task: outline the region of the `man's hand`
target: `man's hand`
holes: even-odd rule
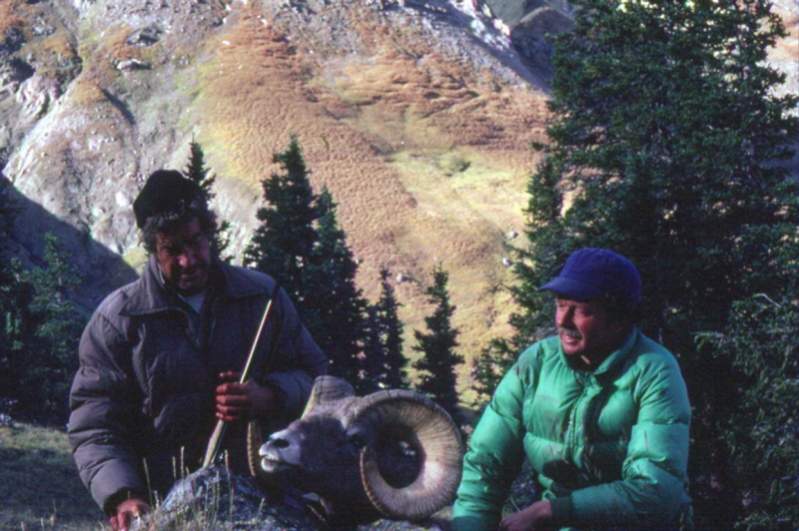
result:
[[[499,529],[505,531],[530,531],[546,529],[552,516],[551,503],[547,500],[543,500],[534,503],[528,507],[522,510],[507,516],[500,522]]]
[[[150,510],[149,505],[141,499],[137,498],[129,498],[119,503],[116,509],[116,513],[110,517],[109,522],[114,531],[127,531],[129,527],[132,518],[137,518]]]
[[[251,380],[243,384],[238,383],[241,373],[230,371],[218,374],[220,383],[215,390],[215,402],[216,418],[225,422],[232,422],[245,419],[254,416],[260,416],[268,414],[277,409],[277,397],[272,389],[261,386]]]

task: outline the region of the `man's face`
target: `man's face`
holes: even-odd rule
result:
[[[619,347],[626,330],[624,323],[618,320],[612,320],[601,303],[594,301],[583,302],[560,298],[556,298],[556,315],[555,319],[563,351],[569,357],[579,356],[596,362],[600,361],[614,350]]]
[[[207,286],[211,260],[210,243],[208,237],[203,231],[199,220],[195,217],[189,222],[179,225],[171,231],[157,233],[155,254],[157,262],[166,282],[183,294],[188,295],[199,293]]]

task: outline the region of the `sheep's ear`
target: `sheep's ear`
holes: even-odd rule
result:
[[[335,377],[326,375],[317,377],[315,381],[309,398],[301,417],[305,417],[308,413],[321,404],[345,398],[355,396],[354,388],[345,380]]]
[[[408,484],[405,480],[398,484],[395,478],[384,476],[379,464],[382,460],[378,448],[369,446],[363,449],[360,456],[361,477],[365,493],[374,507],[383,514],[391,518],[405,520],[418,520],[426,518],[452,501],[461,478],[462,468],[463,446],[459,430],[445,410],[421,393],[404,390],[389,390],[378,392],[363,398],[356,413],[356,421],[369,419],[377,423],[378,439],[385,438],[392,440],[399,438],[412,447],[419,459],[417,475]]]

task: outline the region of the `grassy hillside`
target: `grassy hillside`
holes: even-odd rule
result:
[[[72,461],[66,434],[60,431],[18,423],[12,428],[0,427],[0,498],[3,502],[0,512],[0,529],[26,529],[31,530],[46,529],[85,530],[101,528],[105,519],[79,480],[76,468]]]
[[[406,328],[406,353],[411,355],[412,329],[423,327],[423,318],[429,311],[423,293],[437,262],[450,272],[450,290],[457,309],[453,324],[461,330],[461,351],[469,361],[493,336],[508,334],[507,317],[512,308],[507,294],[498,288],[512,280],[502,263],[504,235],[522,228],[526,178],[535,161],[528,143],[543,140],[544,94],[529,86],[508,81],[480,69],[432,39],[436,36],[420,28],[414,19],[395,12],[391,21],[371,10],[344,10],[334,5],[306,20],[268,18],[255,6],[239,11],[198,56],[198,68],[181,83],[194,99],[185,120],[193,122],[197,140],[204,146],[211,166],[223,178],[217,182],[222,194],[235,188],[259,190],[258,181],[273,170],[272,153],[287,144],[290,133],[298,134],[316,190],[327,185],[339,204],[340,221],[360,262],[358,282],[369,297],[377,297],[379,269],[386,265],[409,280],[396,287]],[[245,210],[232,202],[220,210],[237,225],[248,221],[234,218]],[[330,28],[348,28],[346,44],[337,41]],[[471,387],[463,377],[462,390]]]

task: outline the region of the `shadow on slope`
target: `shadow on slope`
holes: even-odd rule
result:
[[[0,497],[3,501],[3,509],[0,513],[0,529],[60,529],[73,530],[98,529],[105,518],[81,483],[71,455],[66,435],[60,431],[20,424],[10,427],[0,427]]]
[[[406,6],[426,13],[435,17],[439,21],[466,33],[476,45],[506,68],[512,71],[535,88],[545,92],[549,91],[548,72],[540,71],[526,61],[514,47],[505,48],[496,44],[492,45],[485,40],[490,38],[493,30],[483,29],[484,37],[475,34],[474,24],[475,20],[456,8],[450,2],[407,2]]]
[[[41,206],[18,191],[0,170],[0,193],[5,194],[16,211],[12,232],[11,249],[7,250],[11,256],[18,257],[26,268],[33,266],[43,266],[44,242],[44,235],[49,232],[54,234],[58,239],[59,247],[67,253],[69,261],[82,277],[82,282],[75,295],[77,303],[89,314],[110,291],[135,279],[138,275],[120,256],[92,238],[87,229],[81,230],[59,219]]]

